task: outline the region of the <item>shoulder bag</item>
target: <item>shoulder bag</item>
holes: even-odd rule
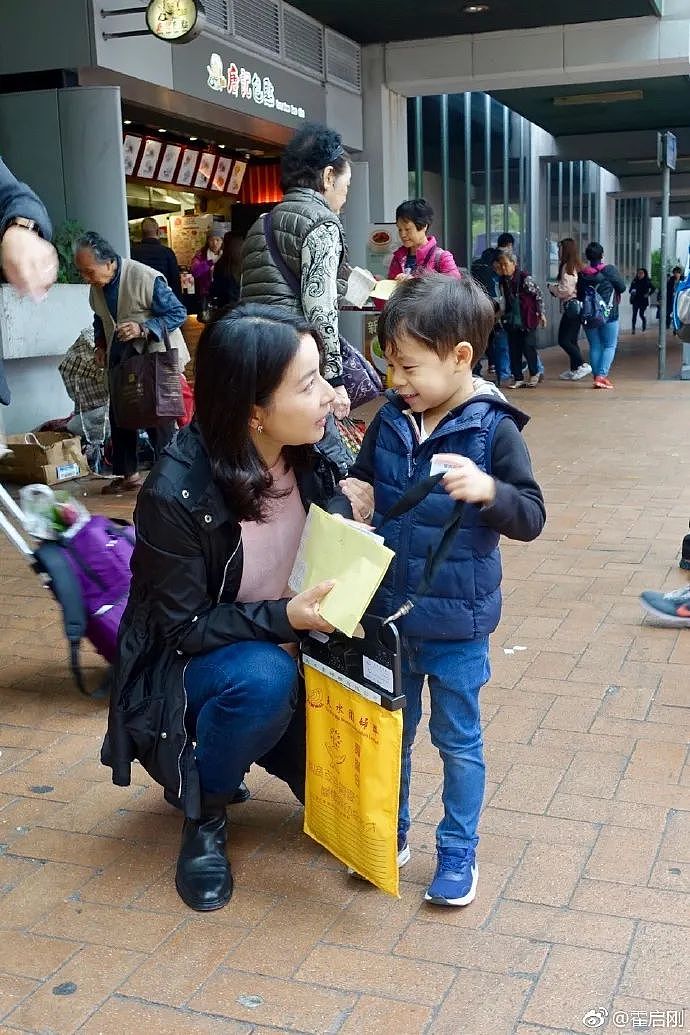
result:
[[[185,412],[178,366],[178,350],[172,347],[168,331],[164,328],[162,333],[166,351],[137,353],[133,348],[125,353],[121,362],[109,370],[110,397],[118,426],[125,429],[137,429],[154,427],[182,416]]]

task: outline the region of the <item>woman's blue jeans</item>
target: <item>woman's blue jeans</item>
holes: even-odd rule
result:
[[[187,698],[187,723],[190,734],[196,741],[196,757],[202,793],[232,797],[252,763],[257,763],[271,773],[286,781],[300,801],[304,801],[305,759],[305,724],[304,701],[295,660],[277,645],[261,641],[246,641],[225,646],[191,659],[187,665],[184,679]]]
[[[411,768],[411,749],[422,714],[422,691],[425,674],[428,678],[431,703],[429,726],[432,744],[438,749],[443,763],[443,794],[444,816],[436,831],[437,848],[477,847],[477,830],[485,789],[485,767],[479,705],[479,690],[490,678],[488,637],[466,641],[438,641],[406,640],[403,658],[403,687],[406,697],[404,715],[401,780],[398,828],[400,840],[406,838],[410,825],[409,799]]]
[[[619,319],[605,323],[600,328],[585,328],[585,333],[589,344],[590,360],[593,376],[607,377],[613,362],[616,352],[619,330]]]

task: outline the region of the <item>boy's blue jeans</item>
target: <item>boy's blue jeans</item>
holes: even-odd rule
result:
[[[225,646],[192,658],[187,665],[184,679],[188,706],[188,726],[196,741],[196,758],[202,791],[207,794],[232,796],[252,763],[257,763],[271,773],[286,781],[300,801],[304,801],[305,757],[305,721],[303,695],[299,693],[297,662],[278,646],[264,641],[246,641]]]
[[[411,639],[405,641],[402,663],[403,685],[407,703],[404,713],[401,783],[398,827],[399,835],[406,838],[410,825],[409,797],[411,769],[411,750],[422,711],[422,691],[424,676],[428,676],[431,704],[429,727],[432,742],[441,755],[444,771],[443,794],[444,816],[436,830],[437,848],[475,847],[478,842],[477,829],[485,789],[485,768],[478,693],[490,677],[488,637],[465,641],[434,641]]]

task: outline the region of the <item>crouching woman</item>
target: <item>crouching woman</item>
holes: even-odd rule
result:
[[[140,492],[135,512],[136,537],[129,602],[121,625],[107,735],[102,754],[116,784],[129,785],[131,760],[137,759],[186,813],[175,879],[179,895],[190,908],[203,911],[224,907],[232,894],[232,876],[226,856],[226,808],[253,762],[287,782],[298,799],[304,801],[305,760],[304,707],[299,685],[295,646],[306,630],[333,631],[320,616],[318,604],[333,585],[325,582],[290,599],[287,585],[310,502],[349,512],[336,486],[337,472],[317,449],[335,393],[321,375],[318,336],[307,324],[272,307],[245,305],[205,329],[199,346],[195,380],[196,417],[165,450]]]

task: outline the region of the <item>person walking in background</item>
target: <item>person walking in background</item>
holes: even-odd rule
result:
[[[502,323],[502,316],[505,304],[500,285],[500,277],[497,271],[497,264],[500,254],[497,248],[487,248],[478,259],[473,262],[469,274],[483,287],[492,303],[496,319],[495,325],[489,337],[486,356],[489,367],[489,374],[494,373],[499,385],[511,377],[511,371],[507,335]],[[479,374],[480,362],[475,366],[475,373]]]
[[[44,205],[30,188],[15,177],[0,159],[0,267],[5,278],[21,295],[29,295],[38,300],[44,296],[55,281],[58,273],[57,253],[50,242],[52,231],[51,221]],[[0,355],[0,404],[9,405],[10,393]],[[0,454],[6,450],[0,442]]]
[[[204,247],[195,253],[191,261],[190,270],[195,282],[195,292],[198,300],[203,304],[209,297],[211,293],[214,267],[220,256],[223,243],[223,238],[217,231],[209,230]]]
[[[559,267],[557,283],[548,285],[549,292],[560,300],[561,316],[558,332],[558,344],[564,350],[570,361],[570,369],[560,375],[561,380],[579,380],[591,373],[591,366],[584,361],[578,342],[581,325],[581,305],[577,299],[577,286],[578,274],[584,265],[579,255],[577,245],[573,238],[564,238],[559,245]]]
[[[440,248],[435,237],[429,233],[434,214],[433,208],[423,199],[410,199],[400,204],[396,210],[396,223],[402,246],[395,251],[388,270],[388,280],[402,280],[432,271],[458,278],[462,277],[451,252]]]
[[[520,266],[520,259],[515,250],[515,238],[512,233],[505,231],[498,236],[496,248],[500,256],[506,255],[514,259],[518,267]],[[537,364],[538,382],[544,381],[544,366],[538,351],[537,354]],[[506,355],[508,355],[508,345],[506,338],[505,345]],[[525,365],[523,363],[523,373],[525,369]]]
[[[498,237],[496,246],[498,250],[513,257],[517,258],[515,251],[515,238],[510,232],[503,232]]]
[[[110,244],[95,232],[86,232],[75,243],[75,263],[84,281],[91,285],[89,302],[94,313],[94,336],[98,363],[111,370],[134,352],[165,350],[164,331],[169,333],[171,347],[178,350],[179,371],[181,375],[190,358],[185,341],[179,329],[187,315],[185,308],[173,293],[164,278],[142,263],[120,257]],[[110,402],[113,480],[101,490],[105,495],[138,490],[143,482],[138,473],[137,452],[138,431],[117,426],[112,396]],[[177,422],[172,419],[154,428],[146,429],[156,457],[173,436]]]
[[[642,331],[646,331],[646,311],[649,305],[650,296],[655,289],[650,279],[646,268],[639,268],[630,286],[629,292],[632,308],[632,334],[636,334],[636,325],[638,313],[640,316]]]
[[[536,343],[536,329],[547,326],[542,293],[530,273],[519,268],[515,256],[505,253],[499,253],[496,265],[501,281],[501,289],[504,299],[504,309],[503,324],[507,332],[513,382],[510,388],[536,387],[540,381]],[[523,379],[523,355],[527,362],[529,377]]]
[[[578,274],[577,296],[583,307],[583,323],[590,350],[590,360],[593,376],[593,388],[610,390],[614,387],[608,376],[617,348],[619,329],[619,302],[621,294],[625,291],[625,281],[615,266],[603,263],[603,246],[597,242],[590,242],[585,251],[585,257],[588,263]],[[591,324],[587,310],[598,312]]]
[[[666,281],[666,330],[671,328],[673,313],[674,299],[676,288],[683,275],[683,269],[679,266],[675,266]],[[657,297],[660,297],[660,287]],[[657,319],[659,315],[657,312]]]
[[[182,302],[183,298],[179,265],[174,251],[161,243],[158,223],[151,217],[144,217],[141,225],[142,241],[131,246],[131,259],[151,267],[164,277],[175,296]]]
[[[237,233],[227,232],[224,237],[222,250],[219,258],[214,267],[211,294],[214,305],[221,309],[238,304],[240,296],[241,268],[241,254],[244,238]]]

